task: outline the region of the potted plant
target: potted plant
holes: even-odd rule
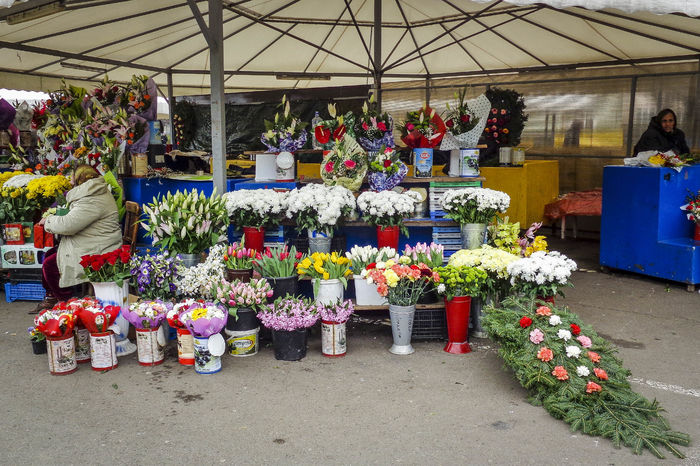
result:
[[[135,327],[138,352],[138,361],[141,366],[153,366],[161,364],[164,360],[165,355],[164,353],[166,342],[164,332],[161,325],[172,305],[171,303],[164,302],[155,298],[154,300],[144,300],[132,304],[128,307],[123,309],[122,313],[127,320]]]
[[[324,152],[323,158],[320,171],[321,177],[325,184],[333,186],[342,186],[354,192],[359,190],[364,180],[368,167],[368,159],[366,153],[353,137],[346,133],[342,139],[336,140],[331,149]]]
[[[92,369],[96,371],[110,370],[116,368],[118,364],[114,330],[119,331],[118,327],[113,325],[120,312],[120,307],[108,305],[103,307],[97,300],[89,298],[68,300],[67,304],[78,318],[89,334],[88,352],[89,352]]]
[[[154,255],[149,254],[142,256],[135,255],[131,257],[130,265],[130,272],[134,281],[134,285],[139,296],[144,299],[154,299],[169,300],[174,298],[177,293],[177,284],[182,266],[182,261],[178,255],[173,256],[161,253]]]
[[[392,325],[393,344],[389,351],[395,354],[406,355],[415,352],[410,342],[412,325],[417,301],[431,282],[436,282],[440,277],[425,265],[405,265],[390,259],[383,263],[379,263],[369,269],[367,281],[376,285],[379,294],[386,297],[389,303],[390,316]]]
[[[508,209],[510,202],[509,194],[487,188],[471,188],[449,190],[442,196],[441,203],[447,217],[452,219],[461,225],[462,247],[466,249],[475,249],[484,243],[487,224],[491,222],[498,212],[503,213]]]
[[[347,276],[352,273],[350,268],[351,264],[350,260],[334,251],[330,254],[326,253],[314,253],[300,261],[297,266],[297,273],[301,276],[309,276],[313,281],[313,289],[315,300],[317,304],[331,304],[343,299],[343,290],[347,287]]]
[[[264,235],[265,229],[278,225],[285,214],[287,194],[268,189],[257,189],[253,190],[239,190],[226,193],[224,197],[227,211],[232,223],[238,228],[242,228],[246,246],[258,252],[262,251],[264,247]]]
[[[371,190],[377,191],[391,190],[400,184],[408,172],[408,167],[399,159],[399,152],[388,146],[386,147],[382,146],[373,156],[370,160],[369,169],[368,180]]]
[[[388,113],[379,111],[377,103],[373,93],[368,101],[364,102],[362,108],[362,112],[356,119],[354,128],[357,139],[359,143],[365,150],[369,152],[370,162],[374,160],[375,153],[382,150],[383,147],[394,148],[393,127],[393,121]]]
[[[179,315],[179,319],[192,334],[194,347],[195,371],[200,374],[211,374],[221,371],[221,356],[225,351],[225,342],[220,333],[227,321],[227,313],[220,304],[213,302],[204,302],[196,301],[188,306],[181,309]]]
[[[403,219],[412,215],[415,209],[415,204],[421,201],[420,194],[414,191],[407,191],[400,194],[394,191],[388,191],[374,192],[368,191],[360,194],[357,200],[357,204],[362,213],[362,217],[368,224],[377,226],[377,236],[378,248],[388,247],[398,250],[399,244],[399,231],[408,237],[408,231],[403,223]]]
[[[256,258],[253,264],[255,270],[264,278],[269,282],[273,290],[272,300],[289,295],[296,295],[298,288],[298,275],[296,271],[297,264],[303,257],[302,252],[297,252],[294,246],[289,249],[285,244],[283,247],[271,248],[266,248],[265,251]]]
[[[354,245],[350,251],[345,253],[346,257],[351,261],[355,289],[356,301],[356,305],[386,305],[387,301],[384,297],[380,296],[376,289],[372,284],[368,284],[366,279],[368,271],[367,267],[371,264],[373,268],[376,263],[392,259],[399,260],[395,250],[391,248],[386,248],[378,249],[372,246],[360,246]]]
[[[554,303],[554,298],[558,293],[563,296],[562,287],[567,286],[572,286],[568,280],[572,272],[577,269],[576,263],[564,255],[555,251],[550,252],[538,251],[527,257],[521,258],[510,263],[506,268],[510,276],[514,291],[530,298]]]
[[[341,357],[345,356],[347,351],[346,336],[346,323],[354,311],[354,306],[352,300],[340,300],[334,303],[324,304],[317,304],[318,312],[321,319],[322,354],[327,357]]]
[[[440,294],[445,296],[445,305],[448,334],[448,342],[444,348],[445,352],[456,354],[463,354],[471,352],[468,341],[469,318],[471,299],[481,295],[487,279],[487,275],[485,271],[477,267],[447,265],[447,266],[434,269],[439,276],[437,289]]]
[[[76,318],[72,310],[68,308],[65,303],[58,303],[54,308],[41,311],[34,319],[34,323],[36,330],[44,335],[47,341],[47,351],[49,362],[49,367],[51,375],[64,375],[72,373],[77,370],[77,362],[75,356],[75,342],[73,336],[73,329],[75,324]]]
[[[307,328],[315,324],[319,317],[317,305],[310,300],[288,295],[277,299],[265,307],[258,313],[258,317],[263,325],[272,330],[274,353],[277,360],[295,361],[301,360],[306,354]]]
[[[340,186],[328,186],[320,184],[309,184],[301,188],[297,188],[289,192],[287,202],[286,217],[295,220],[298,231],[307,230],[309,239],[309,252],[330,252],[331,237],[334,229],[342,218],[349,215],[355,208],[356,203],[353,195],[347,188]]]
[[[46,339],[43,333],[42,333],[36,329],[36,326],[31,326],[27,328],[30,340],[32,347],[33,354],[47,354],[47,346]]]
[[[86,255],[81,257],[80,264],[83,268],[86,277],[91,283],[94,289],[96,298],[104,305],[111,305],[118,306],[123,309],[128,306],[129,279],[132,275],[130,266],[131,254],[130,246],[125,245],[117,249],[104,254]],[[130,342],[127,337],[129,326],[128,322],[121,314],[117,318],[116,322],[120,330],[116,337],[117,356],[129,355],[137,350],[136,346]]]
[[[258,342],[259,322],[256,315],[261,308],[267,305],[268,299],[273,296],[273,291],[267,280],[263,278],[254,278],[247,282],[236,280],[230,282],[224,281],[217,285],[215,299],[228,309],[229,316],[226,323],[227,345],[232,356],[247,356],[256,354],[258,350]]]
[[[253,270],[252,268],[253,262],[256,256],[256,252],[254,249],[245,247],[245,240],[242,240],[241,243],[234,243],[228,246],[224,254],[223,258],[226,269],[226,279],[231,282],[237,279],[247,283],[251,279]]]

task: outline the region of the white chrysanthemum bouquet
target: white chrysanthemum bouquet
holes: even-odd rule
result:
[[[564,255],[555,251],[551,252],[538,251],[527,257],[521,258],[507,265],[507,271],[511,278],[511,283],[515,292],[520,292],[528,296],[545,298],[554,296],[558,293],[562,295],[561,288],[567,285],[571,286],[569,280],[571,273],[577,269],[576,263]]]
[[[398,193],[394,191],[386,191],[374,192],[369,191],[361,193],[357,200],[357,204],[362,213],[362,218],[370,224],[383,227],[396,226],[400,226],[403,234],[408,236],[407,228],[403,225],[403,220],[411,215],[415,209],[415,204],[422,201],[420,194],[414,191],[407,191],[403,193]]]
[[[452,219],[461,224],[487,224],[491,222],[497,213],[504,213],[508,208],[510,204],[510,196],[505,193],[487,188],[481,188],[472,187],[468,188],[446,191],[441,200],[442,205],[447,217]]]
[[[355,197],[349,189],[341,186],[331,186],[319,184],[309,184],[301,188],[296,188],[288,193],[287,199],[286,218],[295,219],[298,230],[308,229],[311,233],[315,230],[329,235],[343,217],[349,216],[355,208]]]
[[[223,197],[225,201],[226,209],[231,220],[237,227],[252,227],[256,228],[276,226],[284,216],[286,207],[286,193],[281,193],[271,189],[256,189],[254,190],[239,190],[226,193]]]

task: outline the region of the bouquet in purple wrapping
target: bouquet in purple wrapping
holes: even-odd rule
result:
[[[370,162],[368,178],[368,182],[372,190],[377,192],[392,189],[400,184],[407,174],[408,168],[399,158],[398,152],[389,147],[382,147],[374,158]]]
[[[213,302],[200,302],[196,301],[189,306],[182,309],[179,315],[180,322],[196,337],[207,338],[220,332],[226,324],[228,313],[221,305]]]
[[[157,300],[147,300],[134,303],[127,307],[123,307],[121,311],[123,317],[138,329],[154,329],[158,328],[172,307],[171,303],[161,301]]]
[[[356,138],[360,145],[367,151],[378,151],[385,147],[394,148],[393,129],[393,121],[388,114],[379,112],[373,94],[368,101],[363,104],[362,113],[357,117],[354,127]]]
[[[290,107],[290,102],[284,95],[282,99],[282,113],[279,112],[275,113],[274,121],[265,120],[264,122],[266,131],[261,136],[261,141],[267,148],[267,152],[273,153],[286,151],[293,152],[300,150],[306,142],[307,137],[307,133],[304,127],[308,124],[300,120],[298,116],[291,114]]]

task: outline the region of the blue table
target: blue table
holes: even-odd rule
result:
[[[689,191],[696,192],[700,189],[700,166],[683,167],[681,173],[669,168],[609,166],[604,168],[600,252],[600,264],[609,267],[685,283],[691,288],[700,283],[700,243],[693,240],[694,225],[680,209]]]

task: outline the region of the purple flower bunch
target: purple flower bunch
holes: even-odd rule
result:
[[[268,298],[273,296],[273,292],[272,288],[266,279],[262,278],[258,279],[252,278],[248,284],[238,280],[231,282],[224,280],[216,286],[216,300],[223,304],[228,310],[230,316],[235,317],[239,308],[249,308],[255,310],[263,308],[267,303]]]
[[[153,300],[147,300],[134,303],[127,307],[123,307],[121,310],[123,317],[138,329],[154,329],[158,328],[172,307],[171,303],[157,299]]]
[[[322,321],[327,322],[345,323],[354,312],[354,305],[351,299],[342,301],[331,304],[321,304],[317,305],[318,311]]]
[[[275,302],[264,307],[258,312],[257,316],[265,327],[275,330],[279,330],[290,331],[310,327],[315,324],[319,317],[318,308],[316,304],[310,299],[305,299],[288,295],[288,296],[278,298]]]
[[[168,299],[174,297],[177,290],[176,282],[179,276],[178,270],[182,263],[179,255],[173,257],[159,252],[159,254],[142,256],[133,255],[130,264],[131,274],[137,287],[139,296],[148,299]]]

